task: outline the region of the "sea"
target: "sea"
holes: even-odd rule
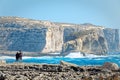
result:
[[[79,52],[73,52],[75,53],[70,53],[69,55],[62,57],[64,56],[53,56],[55,57],[49,56],[35,57],[23,56],[22,62],[21,60],[20,62],[26,63],[30,63],[45,64],[60,64],[60,62],[61,60],[72,63],[76,64],[80,66],[98,66],[102,65],[106,62],[112,62],[118,64],[119,68],[120,66],[120,54],[111,54],[104,56],[103,55],[99,56],[91,54],[88,55],[88,54],[85,56]],[[15,57],[16,56],[2,56],[1,55],[0,60],[6,60],[7,63],[12,63],[16,62]]]

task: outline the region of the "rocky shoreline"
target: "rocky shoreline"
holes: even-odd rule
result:
[[[70,63],[62,61],[58,65],[52,64],[29,64],[17,62],[18,63],[12,63],[8,64],[3,61],[3,63],[1,60],[0,67],[0,80],[120,80],[120,69],[117,64],[113,63],[109,63],[109,62],[106,63],[102,66],[80,66]]]

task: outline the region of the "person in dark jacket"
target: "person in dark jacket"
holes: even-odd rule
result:
[[[22,53],[20,49],[19,54],[19,59],[22,60]]]
[[[16,61],[21,60],[22,60],[22,53],[20,49],[19,52],[16,53]]]
[[[17,51],[16,56],[16,61],[20,60],[19,59],[19,53]]]

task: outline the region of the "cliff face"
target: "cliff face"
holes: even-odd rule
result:
[[[74,51],[78,51],[86,53],[99,54],[106,54],[106,52],[116,50],[118,51],[119,49],[119,31],[116,29],[107,29],[102,27],[89,24],[78,25],[74,24],[56,23],[51,22],[47,21],[38,21],[29,19],[14,17],[0,17],[0,51],[16,51],[21,50],[27,52],[47,53],[58,52],[62,52],[63,54],[69,52]]]
[[[0,49],[4,51],[16,51],[20,50],[28,52],[38,52],[43,53],[56,52],[60,52],[62,48],[63,40],[63,32],[62,28],[61,28],[53,23],[46,21],[37,21],[21,18],[5,17],[1,18],[0,19],[0,34],[1,32],[0,37]]]
[[[63,52],[74,51],[79,51],[84,53],[99,54],[97,55],[101,54],[99,55],[104,54],[106,54],[108,50],[108,46],[106,38],[105,38],[103,30],[105,30],[101,27],[93,27],[93,25],[91,26],[87,26],[84,28],[83,29],[71,28],[64,29],[64,39],[65,43],[63,45]]]
[[[119,51],[119,30],[117,29],[112,29],[106,28],[108,29],[103,30],[105,37],[106,41],[107,40],[109,52]]]

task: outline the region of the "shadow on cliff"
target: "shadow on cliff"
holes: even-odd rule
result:
[[[7,50],[10,51],[15,51],[20,50],[28,52],[40,52],[44,49],[46,42],[46,33],[47,29],[46,28],[42,29],[44,28],[40,29],[27,29],[22,31],[20,30],[11,31],[7,38],[5,42],[6,42]]]
[[[75,31],[73,28],[65,28],[64,31],[64,36],[63,34],[64,42],[64,43],[68,41],[76,39],[76,37],[77,36],[73,35]]]

